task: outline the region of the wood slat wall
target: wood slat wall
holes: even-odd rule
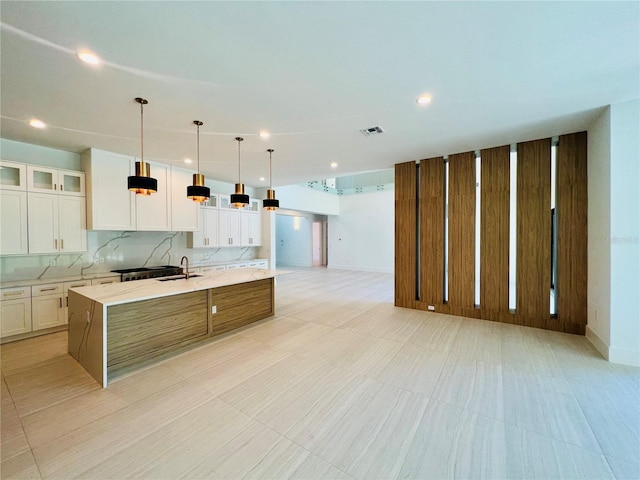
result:
[[[416,192],[416,164],[411,162],[396,165],[396,305],[425,310],[432,304],[437,312],[518,324],[578,334],[585,333],[587,292],[587,211],[586,132],[560,137],[557,155],[557,276],[556,281],[557,319],[550,314],[551,258],[551,138],[518,143],[517,194],[516,212],[510,212],[510,146],[481,150],[480,308],[474,306],[475,278],[475,155],[471,152],[449,156],[449,282],[448,302],[444,304],[444,245],[445,165],[442,156],[420,161],[419,188]],[[509,221],[514,213],[516,218],[516,312],[509,311]]]
[[[550,315],[551,230],[551,205],[550,196],[551,174],[551,139],[542,139],[518,144],[517,183],[516,295],[516,323],[539,328],[546,328]]]
[[[509,250],[510,180],[510,145],[481,150],[481,221],[480,260],[481,264],[480,273],[480,302],[482,319],[497,320],[509,311]]]
[[[557,223],[557,285],[556,290],[557,312],[557,320],[562,323],[562,330],[573,333],[584,334],[587,317],[587,172],[587,131],[573,134],[560,136],[557,153],[557,190],[556,201]]]
[[[444,237],[445,167],[443,156],[420,161],[420,303],[419,308],[426,310],[428,305],[442,305],[444,298]]]
[[[395,165],[395,305],[400,307],[415,308],[417,279],[416,274],[417,251],[416,208],[416,191],[417,175],[415,162],[407,162]]]
[[[448,301],[449,307],[458,307],[468,309],[474,309],[475,283],[475,199],[476,185],[475,152],[467,152],[449,156],[449,197],[448,230]]]

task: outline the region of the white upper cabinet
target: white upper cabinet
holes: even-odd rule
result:
[[[240,217],[241,221],[241,246],[261,246],[261,228],[260,215],[249,210],[249,211],[242,213]]]
[[[199,219],[200,213],[199,204],[187,197],[187,187],[192,184],[194,171],[183,169],[171,165],[171,231],[197,231],[199,227]]]
[[[28,253],[27,204],[27,193],[23,191],[7,190],[0,190],[0,255],[19,255]]]
[[[128,190],[127,178],[134,173],[135,158],[95,149],[89,149],[82,154],[82,165],[87,177],[87,225],[89,230],[104,230],[121,231],[136,230],[135,194]]]
[[[0,190],[13,190],[26,191],[26,165],[12,162],[0,161]]]
[[[140,231],[171,231],[171,191],[170,166],[168,165],[149,161],[151,177],[157,179],[157,192],[148,196],[140,195],[136,195],[135,201],[136,205],[136,229]]]
[[[28,211],[29,253],[35,254],[80,252],[87,251],[85,199],[81,197],[35,193],[28,193]]]
[[[241,212],[234,209],[219,209],[219,229],[218,233],[219,245],[221,247],[234,246],[236,247],[241,246],[241,233],[240,228],[241,216]]]
[[[85,196],[85,174],[81,172],[62,170],[52,168],[33,165],[27,165],[27,186],[29,192],[52,193],[75,196]]]
[[[210,248],[219,246],[218,239],[219,209],[212,207],[200,206],[200,225],[198,230],[188,234],[187,243],[187,248]]]

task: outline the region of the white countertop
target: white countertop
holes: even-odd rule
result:
[[[174,295],[249,282],[278,276],[288,272],[272,270],[252,268],[237,269],[216,271],[195,275],[202,275],[193,278],[163,281],[159,278],[101,285],[73,288],[71,290],[99,303],[108,306]]]
[[[120,278],[120,274],[111,273],[110,271],[105,273],[99,273],[84,275],[74,275],[62,277],[56,277],[41,279],[6,281],[0,282],[0,288],[7,288],[31,286],[50,284],[66,282],[74,282],[80,280],[87,280],[111,278]]]

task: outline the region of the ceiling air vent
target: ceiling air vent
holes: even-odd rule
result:
[[[374,126],[376,127],[372,127],[360,130],[361,133],[366,136],[370,136],[379,134],[384,133],[384,132],[383,128],[379,126]]]

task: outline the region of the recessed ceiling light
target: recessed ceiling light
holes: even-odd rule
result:
[[[192,159],[188,158],[185,158],[184,161],[184,163],[189,164],[193,163],[192,162]]]
[[[265,181],[265,177],[261,177],[258,179],[262,182],[264,182]]]
[[[431,95],[427,94],[422,94],[424,95],[419,96],[416,101],[419,105],[426,105],[430,103],[431,103],[432,99]]]
[[[47,127],[47,125],[39,119],[34,118],[29,121],[29,125],[35,128],[43,129]]]
[[[94,53],[88,50],[81,50],[76,53],[77,57],[84,62],[89,64],[92,65],[99,65],[101,62],[100,58]]]
[[[332,162],[330,165],[332,169],[333,169],[337,168],[338,164],[337,162]]]
[[[259,134],[259,135],[262,139],[266,139],[270,137],[270,136],[269,132],[265,131],[261,131]]]

